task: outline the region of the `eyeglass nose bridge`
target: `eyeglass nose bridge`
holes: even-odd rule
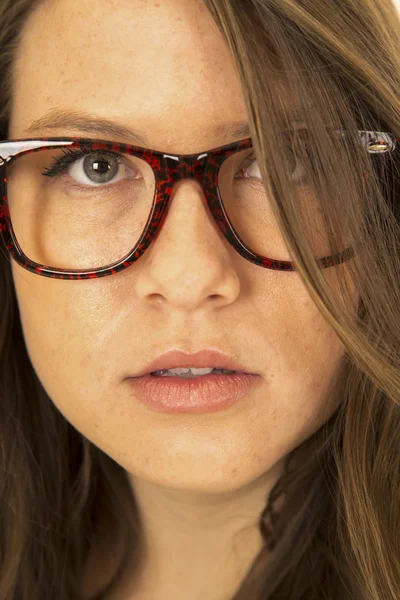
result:
[[[214,225],[237,252],[249,260],[260,259],[251,250],[244,245],[232,228],[222,204],[218,187],[218,175],[220,167],[229,154],[223,154],[215,155],[212,151],[193,155],[176,155],[162,154],[163,170],[157,186],[157,194],[161,201],[159,205],[160,211],[150,217],[154,227],[151,241],[155,240],[159,235],[167,217],[171,204],[171,196],[175,184],[183,180],[194,180],[200,185],[200,193],[211,217],[215,221]]]
[[[201,153],[203,154],[186,156],[182,155],[173,155],[163,154],[169,180],[173,185],[177,182],[184,179],[195,179],[198,183],[203,184],[204,177],[207,165],[207,159],[209,155],[208,153]]]
[[[172,191],[176,183],[185,180],[194,180],[199,184],[202,197],[207,206],[209,211],[221,233],[226,237],[231,228],[223,215],[224,211],[221,208],[219,197],[218,186],[218,170],[225,157],[219,157],[213,161],[213,166],[209,165],[210,152],[205,152],[201,154],[191,155],[172,155],[164,154],[165,179],[161,191],[164,207],[158,227],[158,234],[165,220],[170,207]]]
[[[207,178],[213,177],[208,168],[208,161],[209,153],[206,152],[199,155],[175,155],[163,154],[164,164],[164,178],[161,188],[161,193],[163,197],[164,210],[162,211],[161,222],[159,222],[159,229],[160,231],[170,207],[172,191],[176,183],[185,180],[194,180],[199,184],[201,193],[204,201],[208,204],[206,188],[210,186],[210,181],[205,182]],[[213,214],[212,215],[218,224],[217,216]],[[213,213],[212,209],[212,205],[210,205],[211,213]],[[216,190],[214,190],[217,196]]]

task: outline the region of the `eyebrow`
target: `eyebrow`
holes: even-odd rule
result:
[[[33,121],[26,131],[31,135],[36,135],[43,130],[56,129],[78,130],[81,132],[100,134],[111,141],[125,140],[129,140],[129,142],[143,146],[147,146],[149,142],[147,135],[140,129],[127,127],[109,119],[92,115],[90,113],[64,109],[53,109],[38,119]],[[214,128],[215,134],[227,139],[234,138],[247,138],[251,136],[249,125],[246,121],[233,123],[221,124]]]

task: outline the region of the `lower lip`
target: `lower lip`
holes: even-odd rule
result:
[[[221,411],[230,407],[238,402],[241,398],[247,394],[256,383],[261,381],[261,377],[257,375],[244,373],[237,373],[230,375],[208,375],[187,379],[176,377],[159,377],[148,375],[128,379],[130,385],[133,390],[138,401],[158,412],[167,413],[193,413],[200,414]]]

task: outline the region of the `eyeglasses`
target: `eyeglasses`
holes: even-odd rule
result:
[[[108,276],[126,269],[139,259],[159,234],[170,207],[171,193],[176,182],[193,178],[202,188],[207,209],[224,237],[241,256],[259,266],[273,270],[296,271],[294,263],[284,258],[287,253],[260,176],[248,175],[256,159],[250,138],[195,154],[177,155],[109,141],[80,138],[51,138],[8,140],[0,142],[0,181],[3,189],[0,204],[0,232],[8,252],[18,264],[32,273],[56,279],[80,280]],[[359,131],[362,146],[371,154],[394,152],[398,139],[388,132]],[[326,268],[346,262],[356,255],[352,246],[337,254],[322,256],[327,251],[318,230],[317,261],[319,268]],[[342,131],[336,131],[341,136],[347,135]]]

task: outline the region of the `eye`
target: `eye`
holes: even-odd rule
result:
[[[123,175],[123,168],[121,169],[120,157],[114,156],[104,155],[100,154],[91,154],[83,157],[71,164],[67,171],[68,175],[80,184],[85,185],[99,185],[119,181]]]
[[[256,178],[263,179],[259,169],[258,162],[255,158],[255,153],[252,153],[246,160],[244,164],[239,172],[242,173],[244,178]]]
[[[128,177],[135,178],[140,175],[139,171],[133,168],[133,165],[128,166],[121,155],[113,152],[103,151],[94,152],[89,149],[68,149],[63,151],[63,156],[54,159],[53,163],[45,169],[44,176],[57,178],[65,173],[80,185],[84,186],[95,187],[104,186],[104,184],[113,184]]]
[[[250,179],[258,179],[262,182],[262,175],[260,171],[259,165],[254,152],[248,157],[247,157],[243,165],[239,171],[239,178]],[[294,183],[304,183],[306,179],[306,171],[300,160],[293,151],[290,152],[289,175]]]

